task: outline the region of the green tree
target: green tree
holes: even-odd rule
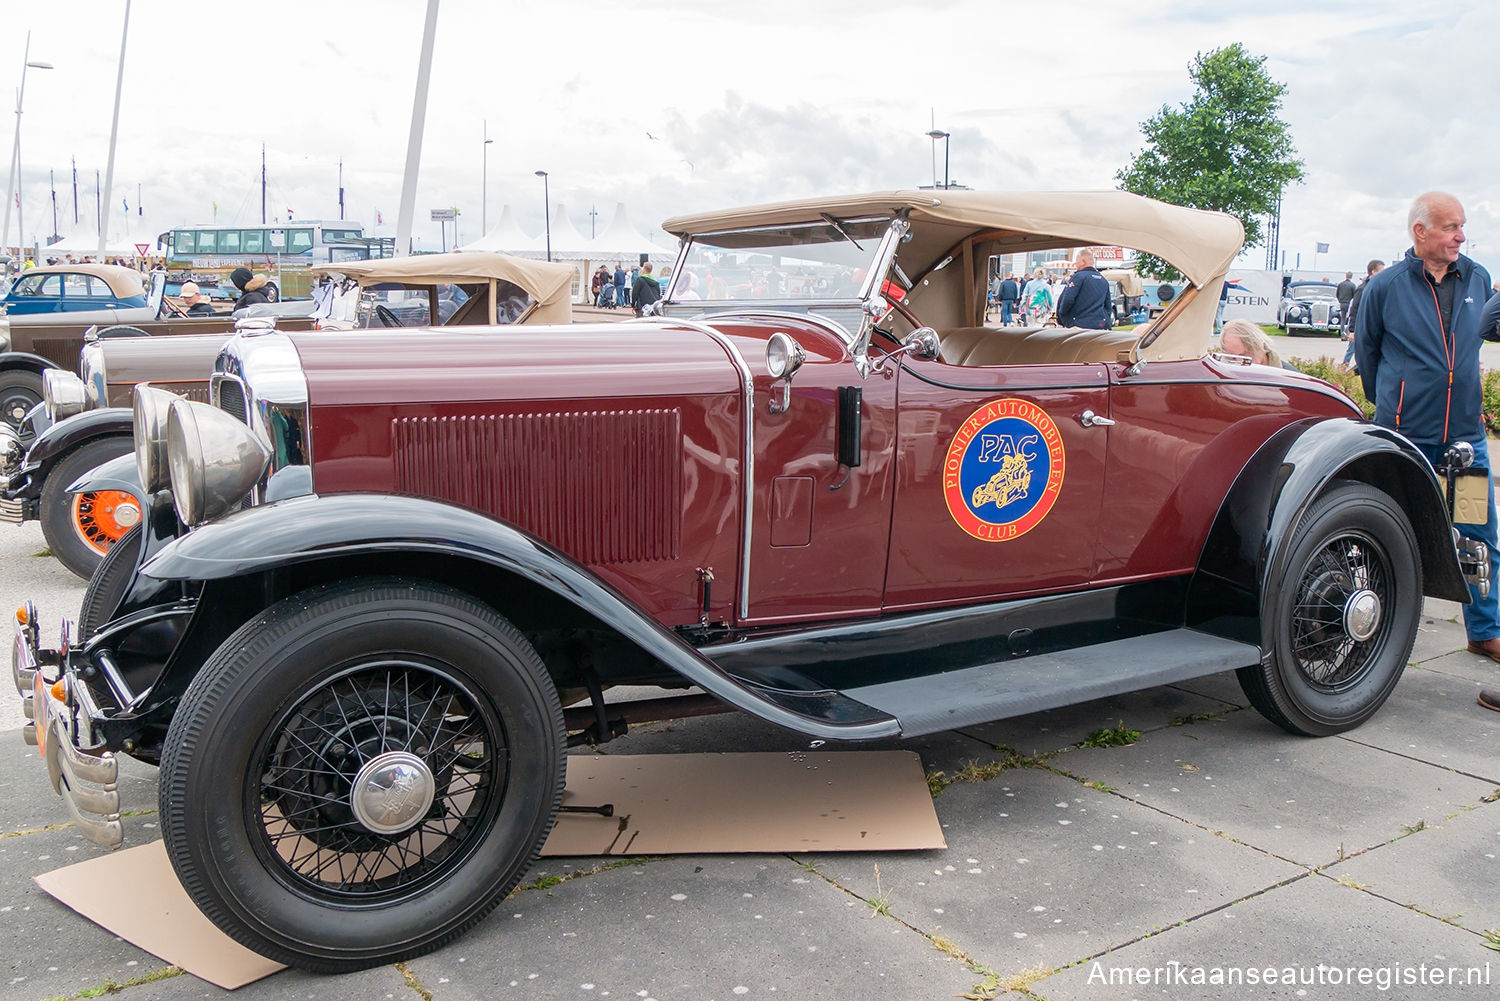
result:
[[[1264,67],[1266,57],[1253,57],[1238,43],[1195,56],[1189,74],[1198,90],[1177,111],[1165,105],[1140,127],[1147,144],[1116,177],[1124,190],[1175,204],[1230,213],[1244,224],[1246,247],[1258,246],[1263,237],[1260,217],[1272,211],[1284,186],[1302,179],[1302,161],[1297,156],[1288,125],[1278,116],[1286,86],[1271,79]],[[1162,259],[1143,256],[1139,266],[1143,274],[1176,281],[1182,276]]]

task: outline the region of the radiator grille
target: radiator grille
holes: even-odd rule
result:
[[[680,410],[664,409],[431,418],[397,418],[392,426],[396,486],[398,491],[444,499],[495,515],[532,532],[582,562],[595,564],[676,559],[680,550],[682,474]]]
[[[1313,304],[1311,312],[1313,322],[1320,324],[1328,324],[1330,315],[1330,303],[1320,301]]]
[[[231,379],[221,379],[218,383],[218,408],[234,417],[242,423],[248,423],[248,413],[243,388],[239,382]]]

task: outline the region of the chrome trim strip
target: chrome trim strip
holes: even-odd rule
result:
[[[673,322],[701,332],[713,339],[728,353],[738,369],[742,384],[742,399],[744,411],[744,457],[741,470],[743,487],[741,539],[741,562],[738,586],[738,614],[742,620],[749,617],[748,600],[750,576],[754,486],[754,385],[751,371],[738,349],[726,335],[710,326],[694,320],[678,319]]]

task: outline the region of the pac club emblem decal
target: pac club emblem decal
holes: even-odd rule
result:
[[[1050,417],[1036,405],[1020,399],[1000,399],[980,407],[961,424],[948,449],[943,471],[943,493],[952,518],[967,534],[982,541],[1002,542],[1020,537],[1040,523],[1051,510],[1061,490],[1065,473],[1065,452],[1059,430]]]

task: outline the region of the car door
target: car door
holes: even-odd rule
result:
[[[29,315],[59,312],[62,306],[62,277],[56,274],[22,276],[18,281],[6,299],[7,315]]]
[[[1109,394],[1107,365],[1092,363],[967,367],[908,357],[899,375],[897,471],[884,606],[890,609],[1003,597],[1075,586],[1093,579],[1108,443]]]

